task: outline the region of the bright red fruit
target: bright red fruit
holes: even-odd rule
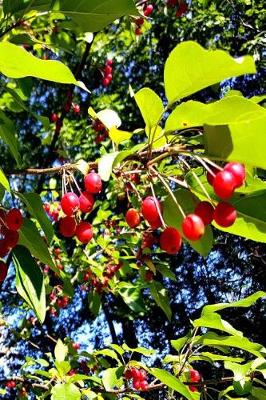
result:
[[[73,192],[69,192],[64,194],[61,200],[61,206],[63,211],[67,216],[71,216],[75,212],[78,210],[80,203],[79,205],[79,200],[78,196],[74,193]]]
[[[169,254],[176,254],[180,249],[182,243],[182,239],[180,234],[177,229],[176,229],[172,227],[168,227],[161,233],[160,238],[160,248],[165,251]]]
[[[211,169],[212,173],[211,173],[208,171],[207,170],[207,175],[206,175],[208,183],[212,186],[213,184],[214,179],[217,173],[220,172],[220,169],[213,167]]]
[[[160,202],[156,198],[152,196],[148,196],[143,200],[141,210],[143,217],[151,224],[156,224],[160,218],[158,210],[161,210],[161,206]]]
[[[199,382],[201,379],[201,377],[198,371],[197,370],[191,369],[189,372],[190,376],[190,380],[193,382]]]
[[[106,62],[107,67],[108,66],[112,66],[113,64],[113,60],[112,59],[108,59]]]
[[[141,377],[141,370],[136,368],[132,368],[131,370],[131,374],[134,380],[139,380],[143,379]]]
[[[79,197],[80,210],[84,213],[88,213],[92,211],[94,204],[94,198],[92,194],[85,192],[83,192]]]
[[[145,370],[144,369],[140,369],[139,371],[139,375],[141,380],[146,380],[147,378],[147,374]]]
[[[234,175],[236,183],[236,186],[237,188],[242,186],[245,180],[246,176],[245,166],[243,164],[236,162],[231,162],[227,164],[226,164],[224,168],[225,171],[229,171],[230,172]]]
[[[154,9],[153,5],[151,4],[150,4],[146,6],[144,11],[144,15],[147,17],[151,15]]]
[[[104,69],[105,76],[106,75],[112,74],[113,69],[112,68],[111,66],[107,65],[106,65]]]
[[[104,87],[110,86],[109,85],[111,82],[107,77],[105,78],[103,78],[102,83]]]
[[[19,235],[17,231],[7,230],[5,233],[5,239],[6,243],[9,248],[14,248],[17,244],[19,240]]]
[[[50,118],[50,122],[57,122],[59,118],[58,114],[55,113],[51,113]]]
[[[127,369],[124,373],[125,380],[126,379],[128,380],[132,378],[131,370],[129,369]]]
[[[190,385],[189,388],[190,391],[194,392],[198,391],[197,387]]]
[[[141,220],[139,212],[135,209],[132,208],[128,210],[125,217],[126,221],[129,226],[129,227],[133,228],[139,225]]]
[[[236,187],[236,180],[234,175],[229,171],[223,170],[216,174],[216,175],[213,181],[213,189],[217,196],[224,200],[228,199],[232,196],[234,191]]]
[[[209,224],[213,221],[214,209],[214,208],[211,203],[207,201],[203,201],[203,202],[198,203],[195,209],[194,213],[199,216],[202,220],[205,226]]]
[[[13,380],[11,380],[6,383],[6,387],[9,389],[14,389],[16,386],[16,382]]]
[[[9,229],[15,231],[19,230],[23,222],[23,218],[21,213],[19,209],[14,208],[10,210],[9,211],[6,216],[6,224]]]
[[[80,106],[78,104],[74,104],[73,107],[73,112],[77,114],[81,113],[80,112]]]
[[[141,386],[141,382],[143,381],[137,380],[134,379],[133,382],[133,388],[137,390],[140,390]]]
[[[149,386],[147,381],[146,380],[142,380],[140,383],[140,390],[145,391],[148,389],[148,385]]]
[[[224,202],[220,202],[216,207],[214,211],[214,219],[217,224],[222,227],[228,227],[234,224],[235,221],[237,217],[237,212],[235,208],[231,204]]]
[[[78,343],[72,343],[72,348],[75,350],[79,350],[80,348],[80,344]]]
[[[92,225],[87,222],[83,221],[81,221],[78,225],[76,231],[76,236],[80,242],[84,243],[88,243],[91,240],[93,236],[93,232]]]
[[[184,235],[188,240],[195,241],[199,240],[203,235],[205,231],[205,226],[203,221],[198,215],[194,214],[188,214],[183,221],[182,226],[183,233]]]
[[[67,237],[73,237],[75,234],[77,225],[75,219],[72,217],[68,216],[63,218],[62,218],[59,223],[59,230],[62,236]]]
[[[86,175],[84,179],[84,184],[87,192],[94,194],[100,193],[102,189],[102,181],[100,175],[94,172],[90,172],[90,173]]]
[[[8,271],[8,267],[6,263],[2,261],[0,261],[0,282],[3,282],[5,279]]]

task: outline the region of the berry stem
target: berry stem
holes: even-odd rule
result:
[[[157,210],[161,221],[164,228],[166,228],[166,225],[163,218],[160,208],[158,205],[157,200],[156,202],[156,197],[154,189],[152,182],[150,184],[151,189],[155,204]]]

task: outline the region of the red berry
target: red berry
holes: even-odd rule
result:
[[[144,369],[140,369],[142,370],[139,370],[139,375],[140,379],[145,381],[146,379],[147,381],[147,374],[145,370]]]
[[[108,59],[107,61],[106,59],[106,65],[108,66],[112,66],[113,64],[113,60],[112,59]]]
[[[144,19],[145,18],[141,17],[135,20],[135,24],[139,27],[143,25],[144,23]]]
[[[154,277],[154,275],[152,271],[147,271],[145,274],[144,279],[146,282],[150,282],[153,281]]]
[[[62,301],[62,302],[63,307],[66,307],[68,305],[69,301],[69,297],[67,296],[63,296]]]
[[[143,200],[141,210],[143,216],[150,224],[154,223],[154,224],[158,223],[158,219],[160,219],[160,216],[158,210],[162,211],[161,210],[161,205],[159,201],[155,197],[149,196]]]
[[[181,3],[177,11],[176,12],[176,16],[179,17],[180,17],[188,11],[188,5],[184,2],[185,3]]]
[[[141,386],[141,381],[139,380],[135,380],[134,378],[133,383],[133,388],[137,390],[140,390]]]
[[[72,376],[76,375],[76,370],[75,369],[71,369],[67,374],[68,376]]]
[[[135,30],[135,35],[140,36],[142,33],[142,31],[140,27],[136,27]]]
[[[11,380],[6,383],[6,387],[9,389],[14,389],[16,386],[16,382],[13,380]]]
[[[17,244],[19,240],[19,235],[17,231],[7,230],[5,233],[5,237],[6,243],[9,248],[14,248]]]
[[[97,132],[100,132],[104,130],[105,128],[104,124],[99,120],[95,120],[92,125],[93,129]]]
[[[189,390],[193,392],[197,392],[198,391],[197,387],[190,385],[189,386]]]
[[[78,350],[80,349],[80,344],[78,343],[72,343],[72,348],[77,351]]]
[[[168,8],[169,7],[175,7],[177,5],[178,1],[179,0],[167,0],[166,4]]]
[[[5,224],[6,218],[6,212],[2,209],[0,209],[0,226],[3,224]]]
[[[107,77],[105,78],[103,78],[102,83],[104,87],[110,86],[109,85],[111,82]]]
[[[131,369],[132,378],[135,380],[139,380],[143,379],[141,377],[141,373],[140,369],[134,368]]]
[[[112,74],[108,74],[107,76],[106,74],[106,78],[109,82],[110,84],[113,78]]]
[[[78,196],[75,193],[71,192],[67,192],[69,193],[65,193],[61,200],[61,206],[63,211],[67,216],[71,216],[75,212],[78,210],[80,203],[79,205],[79,200]]]
[[[224,170],[218,173],[217,173],[213,181],[213,185],[214,191],[218,197],[219,197],[224,200],[228,199],[232,196],[234,191],[236,187],[236,180],[233,174],[229,171]]]
[[[183,221],[182,226],[183,233],[184,235],[188,240],[195,241],[199,240],[203,235],[205,231],[205,228],[203,220],[197,215],[195,214],[188,214]]]
[[[147,381],[146,380],[142,380],[141,382],[140,380],[140,390],[145,391],[147,390],[149,385]]]
[[[202,220],[205,226],[209,224],[213,221],[214,208],[210,202],[206,201],[199,202],[195,209],[194,213],[199,216]]]
[[[85,192],[83,192],[79,197],[80,210],[84,213],[88,213],[92,211],[94,204],[94,198],[92,194]]]
[[[6,216],[6,224],[9,229],[15,231],[19,230],[23,222],[23,218],[21,213],[19,209],[14,208],[10,210],[9,211]]]
[[[87,192],[94,194],[100,193],[102,189],[102,181],[100,175],[94,172],[90,172],[90,173],[86,175],[84,179],[84,184]]]
[[[104,69],[104,72],[106,76],[110,74],[112,74],[113,69],[112,68],[111,66],[107,65],[106,65]]]
[[[73,112],[77,114],[81,113],[80,112],[80,106],[78,104],[74,104],[73,107]]]
[[[214,179],[217,173],[220,172],[220,169],[216,168],[217,167],[212,167],[211,169],[212,173],[211,174],[208,170],[207,173],[207,175],[206,175],[208,183],[212,186],[213,184]]]
[[[125,380],[126,379],[128,380],[132,378],[132,374],[130,369],[127,369],[124,373]]]
[[[161,233],[160,238],[160,248],[165,251],[169,254],[176,254],[180,249],[182,243],[182,239],[180,234],[177,229],[176,229],[172,227],[168,227]]]
[[[58,114],[55,113],[51,113],[50,118],[50,122],[57,122],[59,118]]]
[[[237,217],[237,212],[234,206],[230,204],[225,202],[220,202],[216,207],[214,211],[214,219],[217,224],[222,227],[228,227],[234,224],[235,221]]]
[[[148,4],[150,5],[147,5],[144,11],[144,15],[147,17],[151,15],[153,11],[154,8],[152,4]]]
[[[198,371],[197,370],[191,369],[189,372],[190,376],[190,380],[193,382],[199,382],[201,379],[201,377]]]
[[[128,210],[125,217],[126,221],[129,226],[129,227],[133,228],[139,225],[141,220],[139,212],[135,209],[132,208]]]
[[[234,175],[236,183],[236,186],[237,188],[242,186],[245,180],[246,176],[245,166],[243,164],[236,162],[231,162],[227,164],[226,164],[224,168],[225,171],[229,171],[230,172]]]
[[[91,240],[93,236],[93,232],[92,225],[87,222],[83,221],[81,221],[78,225],[76,231],[76,236],[80,242],[84,243],[88,243]]]
[[[8,267],[6,263],[2,261],[0,261],[0,282],[3,282],[5,279],[8,271]]]
[[[10,249],[6,240],[7,239],[4,239],[0,240],[0,257],[5,257],[8,253]]]
[[[62,236],[67,237],[73,237],[75,234],[77,225],[76,224],[75,218],[68,216],[63,218],[62,218],[59,223],[59,230]]]

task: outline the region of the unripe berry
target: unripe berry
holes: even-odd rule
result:
[[[87,244],[85,243],[87,243],[91,240],[93,236],[93,232],[92,225],[87,222],[83,221],[81,221],[78,225],[76,229],[76,236],[80,242]]]
[[[140,224],[140,220],[141,221],[139,212],[135,209],[132,208],[128,210],[125,217],[126,221],[129,226],[129,227],[134,228]]]
[[[214,209],[211,203],[207,201],[203,201],[203,202],[198,203],[195,209],[194,213],[199,216],[202,220],[205,226],[211,223],[213,220]]]
[[[237,217],[237,212],[234,206],[230,204],[225,202],[220,202],[216,207],[214,211],[214,219],[217,224],[222,227],[228,227],[234,224],[235,221]]]
[[[94,194],[100,193],[102,189],[102,181],[100,175],[94,172],[91,172],[85,176],[84,180],[84,184],[87,192]]]
[[[226,164],[224,168],[225,171],[228,171],[232,173],[235,178],[236,186],[237,188],[242,186],[245,180],[246,176],[245,166],[243,164],[236,162],[231,162],[227,164]]]
[[[147,17],[149,17],[152,13],[154,8],[152,4],[148,4],[150,5],[147,5],[144,11],[144,15]]]
[[[80,204],[79,205],[79,200],[78,196],[74,193],[73,192],[69,192],[64,194],[61,200],[61,206],[64,213],[68,216],[72,216],[78,209]]]
[[[188,214],[183,221],[182,226],[183,233],[184,235],[188,240],[195,241],[199,240],[203,235],[205,231],[205,227],[203,222],[201,218],[197,215],[195,214]]]
[[[177,229],[176,229],[172,227],[168,227],[161,233],[160,238],[160,248],[165,251],[169,254],[176,254],[180,249],[182,243],[182,239],[180,234]]]
[[[23,218],[21,213],[19,209],[14,208],[10,210],[9,211],[6,216],[6,224],[9,229],[15,231],[19,230],[23,222]]]
[[[93,195],[87,192],[83,192],[79,197],[80,210],[84,213],[88,213],[92,211],[94,204],[94,199]]]
[[[198,371],[193,369],[192,369],[189,371],[190,379],[193,382],[199,382],[201,379],[201,377]]]
[[[8,271],[8,267],[6,263],[2,261],[0,261],[0,282],[3,282],[5,279]]]
[[[155,197],[149,196],[143,200],[141,210],[143,217],[151,224],[155,223],[154,224],[158,223],[158,219],[160,219],[160,216],[158,210],[162,211],[161,210],[161,205],[159,201]]]
[[[218,197],[219,197],[224,200],[228,199],[232,196],[234,191],[236,187],[236,181],[234,175],[229,171],[224,170],[218,173],[217,173],[213,181],[213,185],[214,191]]]
[[[59,230],[62,236],[67,237],[73,237],[75,234],[77,225],[75,219],[72,217],[67,216],[67,217],[62,218],[59,223]]]

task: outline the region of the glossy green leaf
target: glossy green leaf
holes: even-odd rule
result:
[[[153,281],[149,286],[151,295],[155,301],[157,305],[161,308],[167,317],[169,321],[170,321],[172,317],[172,313],[166,289],[158,282]]]
[[[21,163],[21,159],[19,153],[19,145],[16,136],[15,128],[13,122],[7,117],[5,115],[1,110],[0,113],[0,137],[8,147],[10,152],[16,161],[16,162],[19,167]],[[0,56],[1,58],[1,54],[0,52]]]
[[[183,337],[175,340],[171,340],[171,345],[175,350],[179,352],[188,341],[190,339],[190,335],[187,335]]]
[[[191,356],[190,358],[191,362],[194,360],[200,360],[202,356],[203,361],[204,360],[210,360],[210,362],[225,361],[232,361],[238,363],[240,363],[244,361],[244,359],[240,357],[235,357],[217,354],[212,353],[208,352],[201,352],[199,358],[196,356]]]
[[[73,84],[84,88],[82,84],[77,81],[69,68],[59,61],[51,60],[41,60],[34,56],[23,48],[14,44],[7,42],[0,42],[0,72],[11,78],[22,78],[28,76],[55,82],[67,84]],[[18,64],[17,60],[21,61]]]
[[[205,315],[204,315],[200,318],[193,321],[193,326],[196,327],[205,327],[220,330],[228,333],[232,335],[236,335],[243,336],[243,334],[241,331],[237,331],[233,326],[226,321],[222,319],[220,315],[215,313],[210,313],[210,312]]]
[[[18,292],[24,299],[33,310],[41,323],[43,323],[45,318],[46,310],[46,298],[45,291],[44,278],[42,273],[39,267],[35,261],[32,257],[30,253],[25,247],[21,246],[17,246],[13,250],[12,254],[16,270],[16,287]]]
[[[125,367],[118,367],[116,368],[109,368],[105,370],[104,370],[102,378],[102,380],[104,387],[107,391],[114,388],[115,387],[119,387],[123,384],[123,380],[121,378],[123,374],[124,368]]]
[[[132,137],[132,133],[127,131],[123,131],[118,129],[114,127],[109,130],[109,136],[112,141],[117,144],[119,144],[123,142],[124,141],[128,140]]]
[[[78,388],[73,384],[62,383],[58,383],[52,388],[51,393],[52,393],[51,400],[80,400],[81,398],[81,394]]]
[[[36,218],[44,232],[49,243],[52,241],[54,234],[54,230],[50,220],[49,219],[44,211],[42,201],[40,197],[37,193],[26,193],[22,194],[17,194],[24,203],[26,205],[29,212],[33,218]]]
[[[197,400],[200,398],[200,394],[197,392],[192,393],[194,392],[189,391],[188,387],[185,385],[177,378],[168,372],[164,370],[156,368],[151,368],[150,371],[153,376],[170,388],[179,393],[187,399],[190,400]]]
[[[261,116],[266,116],[266,110],[253,102],[240,96],[226,97],[219,101],[207,104],[202,103],[195,101],[189,101],[177,106],[167,119],[165,127],[166,132],[171,131],[180,130],[185,128],[201,126],[205,124],[210,125],[226,125],[232,123],[246,122],[250,123],[255,119]]]
[[[10,186],[8,181],[4,173],[0,167],[0,186],[1,184],[3,188],[10,192]]]
[[[168,101],[171,104],[182,98],[186,97],[204,88],[220,82],[225,79],[232,77],[250,73],[256,73],[255,64],[252,57],[248,56],[234,59],[227,53],[221,50],[206,50],[195,42],[188,41],[178,44],[170,54],[165,65],[164,77],[166,94]]]
[[[207,156],[214,159],[228,161],[239,161],[252,166],[266,169],[266,161],[264,149],[266,145],[265,129],[266,117],[262,115],[256,119],[250,121],[238,122],[234,122],[229,125],[223,126],[213,126],[205,125],[204,130],[204,145]],[[250,152],[250,146],[252,143],[256,144],[256,152],[254,158],[254,152]],[[253,141],[255,137],[257,141]]]
[[[164,202],[163,207],[163,216],[165,221],[167,225],[174,227],[182,234],[182,230],[181,226],[184,218],[176,203],[174,202],[173,197],[169,195]],[[174,195],[186,215],[190,213],[194,212],[195,207],[199,200],[190,191],[183,189],[179,189],[173,193]],[[205,233],[201,239],[195,242],[193,241],[188,241],[192,248],[196,251],[203,256],[207,256],[212,249],[213,241],[213,235],[211,227],[207,225]]]
[[[163,103],[160,97],[152,90],[148,88],[143,88],[137,92],[134,97],[139,108],[143,118],[146,126],[150,129],[150,128],[155,126],[163,115],[164,109]]]
[[[103,181],[109,181],[112,172],[113,164],[113,163],[115,159],[118,154],[118,152],[114,152],[112,153],[106,154],[101,157],[98,163],[98,172],[100,176]]]
[[[144,304],[142,299],[141,294],[140,288],[135,285],[128,282],[120,282],[118,286],[118,292],[123,299],[123,301],[127,304],[130,309],[137,313],[145,312]]]
[[[46,244],[42,237],[41,237],[37,228],[35,224],[31,220],[24,218],[23,224],[20,230],[20,234],[19,243],[23,245],[29,249],[32,255],[38,259],[45,264],[49,265],[56,273],[60,274],[60,272],[54,264]]]
[[[252,306],[258,299],[266,297],[266,292],[260,291],[259,291],[243,299],[234,302],[226,303],[220,303],[211,305],[207,305],[203,307],[202,312],[202,316],[206,315],[206,316],[211,313],[222,310],[228,308],[240,307],[240,308],[244,307],[245,308]]]
[[[59,362],[64,361],[68,353],[68,346],[63,343],[61,339],[58,339],[54,350],[55,359]]]

